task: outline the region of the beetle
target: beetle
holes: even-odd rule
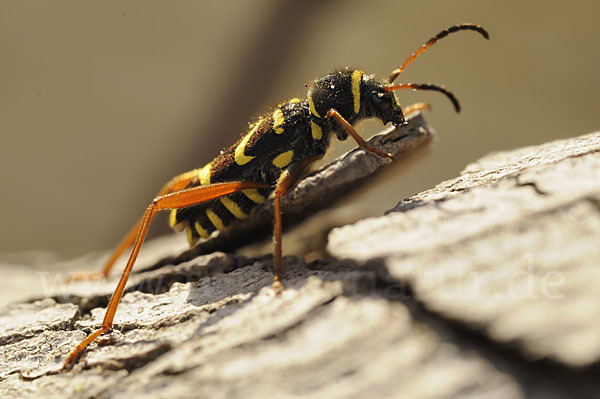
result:
[[[238,220],[251,217],[254,208],[272,199],[274,206],[274,272],[273,288],[276,293],[281,292],[282,249],[281,236],[282,230],[280,200],[299,180],[310,166],[325,155],[333,135],[341,142],[351,136],[360,147],[377,156],[392,159],[392,155],[382,151],[363,140],[353,126],[361,120],[371,118],[398,126],[405,123],[405,115],[427,107],[426,103],[419,103],[402,109],[393,91],[405,89],[438,91],[448,97],[457,112],[461,109],[455,95],[443,86],[431,84],[392,84],[409,64],[440,39],[459,31],[475,31],[488,40],[489,33],[479,25],[465,23],[451,26],[431,38],[415,52],[384,81],[356,69],[340,69],[315,80],[309,88],[306,99],[295,98],[277,105],[271,112],[255,121],[241,138],[203,167],[176,176],[161,189],[138,222],[120,243],[99,275],[106,277],[118,257],[132,245],[132,251],[124,271],[108,305],[101,327],[87,337],[70,352],[62,368],[68,367],[82,350],[104,332],[110,331],[117,307],[151,221],[158,211],[171,209],[170,224],[176,231],[186,231],[191,246],[201,239],[208,239],[214,231],[224,231]]]

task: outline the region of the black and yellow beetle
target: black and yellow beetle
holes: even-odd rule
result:
[[[405,123],[405,115],[425,107],[421,103],[402,109],[392,91],[404,89],[440,91],[451,100],[457,112],[461,109],[453,94],[442,86],[427,84],[392,84],[395,80],[416,57],[445,36],[461,30],[473,30],[487,39],[489,34],[480,25],[460,24],[445,29],[425,43],[400,66],[391,73],[387,81],[380,80],[359,70],[346,69],[336,71],[314,81],[310,87],[305,99],[296,98],[278,105],[272,112],[256,121],[240,139],[203,167],[177,176],[165,185],[149,206],[141,219],[119,245],[100,274],[106,277],[117,258],[133,244],[133,249],[118,285],[109,303],[101,328],[90,335],[72,350],[65,361],[64,368],[68,366],[84,348],[101,334],[111,329],[117,307],[152,218],[159,210],[171,210],[170,224],[177,231],[186,230],[191,246],[201,238],[208,239],[213,232],[225,230],[237,220],[251,217],[255,207],[272,199],[274,203],[274,278],[273,287],[277,293],[282,290],[281,279],[282,259],[280,198],[293,187],[310,165],[325,155],[333,132],[338,140],[346,140],[349,135],[364,149],[380,157],[393,158],[391,154],[384,152],[365,142],[352,126],[363,119],[376,118],[386,124],[400,125]]]

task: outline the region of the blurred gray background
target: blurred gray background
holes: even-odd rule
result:
[[[440,138],[427,157],[395,176],[389,174],[374,187],[346,201],[356,219],[367,214],[380,214],[401,199],[456,175],[466,164],[489,152],[574,136],[600,129],[598,66],[600,62],[600,3],[593,1],[495,2],[478,0],[445,2],[415,1],[172,1],[5,1],[0,1],[0,117],[0,170],[2,185],[0,253],[44,249],[69,257],[113,246],[140,215],[162,184],[175,174],[206,164],[214,154],[235,141],[255,115],[282,100],[306,94],[304,84],[336,67],[351,66],[385,77],[431,36],[449,25],[466,21],[484,25],[492,35],[489,43],[472,32],[461,32],[431,48],[407,69],[400,81],[446,84],[460,99],[464,111],[457,116],[444,96],[433,93],[402,91],[397,94],[403,105],[426,100],[435,108],[426,117]],[[365,137],[377,131],[379,123],[360,124],[359,129]],[[152,227],[154,234],[166,231],[164,225]]]

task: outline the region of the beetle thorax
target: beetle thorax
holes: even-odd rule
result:
[[[324,119],[331,108],[336,109],[349,123],[353,124],[358,120],[360,112],[360,87],[363,75],[362,71],[350,70],[341,70],[327,75],[315,81],[308,94],[309,102],[311,106],[311,115],[320,119]]]

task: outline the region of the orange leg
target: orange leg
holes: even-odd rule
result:
[[[403,114],[406,116],[418,111],[427,110],[431,110],[432,108],[430,104],[426,103],[416,103],[403,108]]]
[[[305,170],[314,162],[323,156],[316,156],[291,165],[282,173],[276,185],[274,201],[274,231],[273,235],[274,251],[274,264],[275,274],[273,284],[273,289],[275,293],[280,294],[283,288],[281,282],[281,273],[283,265],[282,250],[282,238],[281,240],[282,231],[280,202],[280,198],[286,194],[295,184],[300,178]]]
[[[245,182],[228,182],[190,188],[156,197],[146,210],[137,230],[133,244],[133,248],[125,269],[108,305],[107,310],[100,329],[99,329],[86,338],[71,351],[64,362],[63,369],[67,368],[69,365],[83,349],[104,332],[111,330],[117,307],[122,296],[127,281],[144,239],[150,223],[155,213],[161,210],[182,208],[246,189],[267,188],[271,186],[263,183]]]
[[[372,153],[378,156],[385,158],[394,159],[392,154],[384,152],[369,144],[362,138],[354,128],[337,110],[332,108],[328,111],[327,116],[330,118],[334,118],[346,131],[357,143],[359,146]]]
[[[80,280],[106,278],[118,258],[132,245],[141,226],[143,219],[142,217],[133,227],[122,240],[114,251],[109,259],[105,264],[103,270],[100,272],[76,272],[71,275],[70,279],[75,281]],[[199,170],[192,170],[179,175],[175,177],[162,187],[162,188],[155,197],[160,197],[170,193],[179,191],[185,189],[191,181],[197,178]]]

